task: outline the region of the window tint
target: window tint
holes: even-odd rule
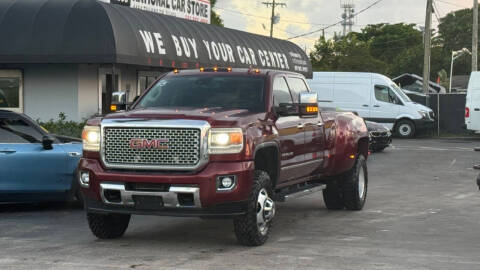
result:
[[[198,108],[244,109],[255,112],[265,111],[264,87],[265,77],[253,76],[224,75],[220,76],[214,75],[195,75],[187,76],[174,76],[165,78],[157,82],[149,92],[141,99],[137,108],[147,108],[151,107],[166,108],[177,108],[181,107]]]
[[[400,102],[395,92],[388,87],[387,86],[375,85],[375,97],[377,101],[381,101],[383,102],[395,104],[400,104]]]
[[[288,86],[284,78],[283,77],[279,77],[274,80],[273,89],[274,106],[277,107],[282,103],[287,103],[291,104],[293,103]]]
[[[301,92],[307,92],[309,91],[307,86],[303,79],[300,78],[290,77],[288,79],[287,77],[288,86],[289,86],[292,93],[293,98],[294,102],[298,103],[299,101],[299,96]]]
[[[43,135],[38,131],[29,125],[28,123],[21,119],[14,119],[0,118],[0,143],[37,143],[41,142]]]
[[[19,108],[20,80],[19,78],[11,78],[1,77],[0,80],[0,108]]]

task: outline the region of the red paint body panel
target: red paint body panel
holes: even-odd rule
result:
[[[274,179],[279,188],[304,181],[309,177],[330,177],[342,174],[353,167],[355,160],[349,157],[361,153],[368,157],[359,146],[359,141],[366,141],[368,150],[368,131],[363,119],[351,113],[341,112],[319,112],[318,117],[302,118],[298,116],[284,117],[277,117],[273,107],[272,82],[275,76],[301,76],[293,73],[273,71],[250,75],[265,77],[266,108],[264,113],[254,113],[244,110],[229,110],[213,108],[138,109],[106,115],[104,119],[186,119],[207,121],[212,128],[239,127],[244,131],[244,149],[238,154],[210,155],[208,163],[197,171],[184,173],[119,171],[107,170],[101,163],[99,153],[84,152],[84,158],[80,161],[79,170],[91,172],[91,187],[82,191],[87,197],[100,200],[99,185],[100,181],[188,184],[199,185],[202,207],[231,202],[246,201],[251,190],[255,154],[258,149],[266,145],[275,147],[279,150],[278,179]],[[220,193],[216,192],[215,176],[233,174],[238,176],[238,186],[232,192]],[[101,125],[101,117],[88,120],[87,125]],[[243,71],[235,71],[227,73],[245,76]],[[202,74],[198,71],[188,71],[184,74]],[[180,76],[185,72],[181,71],[178,75],[171,73],[166,76]],[[298,128],[299,123],[305,125],[303,129]],[[215,76],[223,76],[219,71]],[[206,72],[204,76],[212,76]]]

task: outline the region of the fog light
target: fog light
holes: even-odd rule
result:
[[[226,177],[222,179],[221,184],[222,182],[222,187],[225,188],[230,188],[233,184],[233,179],[230,178],[230,177]]]
[[[89,172],[82,171],[84,172],[80,172],[79,182],[82,187],[84,187],[88,188],[89,186]]]
[[[235,187],[236,181],[236,177],[232,175],[227,175],[229,176],[219,176],[217,179],[217,190],[222,191],[226,191],[231,190]]]

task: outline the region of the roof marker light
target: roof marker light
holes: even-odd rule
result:
[[[205,68],[204,67],[200,67],[200,72],[204,72]]]
[[[229,66],[227,69],[227,72],[231,72],[232,70],[231,66],[230,68]]]
[[[217,72],[218,71],[218,67],[214,67],[213,70],[215,72]]]
[[[174,69],[173,71],[176,75],[177,73],[178,75],[179,71],[178,69]]]

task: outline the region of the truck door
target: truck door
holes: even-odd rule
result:
[[[304,163],[302,167],[304,175],[311,175],[319,172],[323,164],[323,151],[325,148],[325,144],[323,122],[318,113],[317,117],[300,118],[303,128],[305,138],[304,151]],[[298,104],[300,93],[305,92],[310,92],[310,89],[303,79],[299,77],[288,77],[287,82],[294,97],[294,101]]]
[[[302,169],[301,167],[304,162],[304,143],[305,143],[303,130],[302,128],[300,116],[279,116],[275,124],[278,131],[280,141],[281,169],[280,175],[278,181],[278,183],[289,181],[299,177],[302,173]],[[293,104],[293,100],[284,76],[274,77],[273,88],[273,101],[275,108],[279,108],[279,104]]]

